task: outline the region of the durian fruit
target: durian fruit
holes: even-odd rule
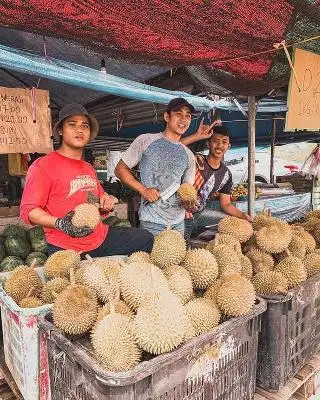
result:
[[[33,293],[35,297],[39,296],[42,288],[42,282],[39,276],[35,270],[27,266],[20,266],[15,268],[5,282],[4,287],[5,292],[14,299],[15,302],[18,303],[23,299],[27,297],[30,290],[33,288]]]
[[[239,240],[235,237],[229,234],[217,234],[214,240],[209,242],[208,243],[207,248],[212,246],[221,244],[230,247],[234,250],[239,254],[242,254],[241,244]]]
[[[316,247],[316,243],[315,240],[311,234],[307,232],[304,228],[300,226],[295,225],[291,228],[293,229],[293,234],[296,235],[297,235],[303,240],[306,247],[306,252],[309,253],[314,251]]]
[[[214,256],[218,265],[219,272],[219,276],[223,276],[223,275],[236,272],[241,273],[241,264],[239,256],[236,252],[229,247],[225,245],[221,245],[211,246],[207,246],[207,248]]]
[[[82,265],[75,271],[74,276],[75,274],[75,282],[78,284],[85,285],[85,283],[83,277],[84,273],[86,269],[86,265]]]
[[[255,290],[251,282],[246,278],[238,274],[233,274],[235,275],[230,275],[224,278],[223,282],[218,292],[216,300],[218,306],[221,312],[225,315],[229,317],[237,317],[245,315],[249,313],[253,306],[255,302]]]
[[[252,224],[254,231],[258,231],[259,230],[263,227],[268,225],[270,222],[270,218],[271,216],[269,211],[267,210],[265,210],[260,213],[256,215],[253,219]]]
[[[134,314],[133,312],[127,305],[123,300],[117,300],[114,304],[114,309],[116,313],[120,314],[125,315],[128,317],[133,318]],[[97,321],[98,321],[102,320],[105,316],[109,315],[111,312],[112,307],[109,300],[98,312]]]
[[[147,297],[139,308],[133,322],[133,329],[135,337],[140,348],[152,354],[158,355],[172,350],[184,341],[188,322],[188,319],[183,305],[177,296],[168,291],[165,293],[155,293]]]
[[[70,283],[68,279],[59,277],[51,280],[45,283],[43,286],[40,297],[45,304],[49,304],[53,303],[55,299],[57,294],[61,293],[61,291],[65,289]]]
[[[275,266],[274,270],[283,274],[288,282],[288,288],[290,289],[299,284],[307,279],[307,272],[302,260],[296,257],[289,256],[283,260]]]
[[[186,269],[181,266],[177,265],[173,265],[164,269],[163,272],[167,279],[169,287],[172,293],[176,294],[180,299],[183,305],[184,304],[189,301],[193,296],[193,285],[190,273]]]
[[[151,263],[151,257],[149,253],[142,251],[138,251],[133,253],[128,257],[127,262],[128,263],[138,262],[147,263]]]
[[[298,258],[302,259],[305,257],[306,253],[306,246],[303,239],[298,235],[296,234],[294,234],[290,243],[288,247],[288,249],[291,255]]]
[[[193,285],[195,288],[204,289],[208,288],[216,279],[219,273],[218,266],[215,258],[212,253],[208,250],[204,249],[194,249],[192,250],[188,250],[185,258],[183,264],[184,268],[190,273]]]
[[[87,226],[93,229],[97,226],[100,221],[100,214],[98,209],[96,205],[87,203],[82,203],[75,207],[74,211],[74,215],[73,215],[71,220],[73,225],[77,227],[82,227]]]
[[[22,308],[35,308],[39,307],[43,305],[43,302],[38,298],[34,296],[30,296],[23,299],[19,302],[19,306]]]
[[[223,282],[224,281],[220,278],[219,278],[206,290],[204,294],[204,298],[207,298],[216,303],[216,299],[220,288]]]
[[[135,311],[141,304],[145,297],[155,292],[164,291],[169,292],[168,282],[163,273],[159,268],[149,263],[133,263],[124,265],[120,273],[120,290],[123,299],[130,308]]]
[[[85,284],[95,292],[99,300],[103,302],[107,302],[109,300],[110,296],[114,296],[120,285],[119,278],[121,268],[119,264],[115,261],[106,259],[93,259],[88,256],[90,264],[86,266],[83,275],[83,280]]]
[[[198,195],[197,197],[197,192],[193,185],[189,183],[185,183],[181,184],[177,192],[179,199],[184,202],[187,201],[188,201],[195,204],[197,201]]]
[[[186,253],[186,243],[182,235],[178,232],[169,228],[155,237],[153,248],[151,254],[151,261],[159,267],[162,268],[181,263],[185,257]]]
[[[306,231],[312,234],[317,227],[318,226],[319,228],[319,225],[320,219],[312,217],[313,218],[308,219],[303,223],[301,225]]]
[[[314,238],[318,246],[319,244],[320,246],[320,220],[318,220],[318,223],[314,226],[313,231],[310,232]]]
[[[220,233],[224,233],[229,234],[234,236],[242,243],[246,242],[253,234],[253,230],[252,226],[248,221],[235,217],[231,216],[227,216],[220,221],[218,227],[218,232]]]
[[[133,368],[139,363],[141,356],[141,352],[135,340],[133,333],[133,323],[131,318],[122,314],[113,312],[113,311],[96,324],[91,336],[91,340],[96,356],[104,368],[109,371],[119,372],[131,370]]]
[[[253,274],[253,269],[252,264],[250,258],[244,255],[240,255],[241,271],[241,275],[247,278],[247,279],[251,279]]]
[[[264,252],[257,248],[252,248],[251,250],[246,253],[246,255],[250,260],[252,264],[253,272],[253,274],[266,270],[270,270],[273,269],[274,265],[274,260],[271,255],[265,252]]]
[[[60,277],[64,277],[69,278],[70,270],[72,269],[76,270],[80,264],[80,253],[73,250],[62,250],[54,253],[50,256],[48,258],[44,265],[44,269],[45,275],[49,278]]]
[[[205,298],[197,298],[190,301],[184,306],[188,316],[193,326],[196,336],[200,335],[206,332],[211,330],[219,324],[221,316],[220,312],[214,302],[210,301]]]
[[[255,249],[257,248],[256,237],[255,233],[254,233],[249,240],[244,243],[243,246],[243,253],[245,254],[250,251],[250,250],[254,248]]]
[[[262,228],[257,232],[256,237],[257,244],[260,249],[268,253],[280,253],[286,249],[287,249],[292,239],[292,229],[287,223],[283,222],[278,222],[273,224],[268,225]]]
[[[65,333],[71,335],[80,335],[89,331],[95,323],[97,318],[98,304],[96,298],[92,295],[92,291],[87,287],[81,285],[75,284],[74,276],[71,269],[71,274],[70,278],[71,284],[60,293],[56,297],[53,307],[53,321],[56,326]]]
[[[286,294],[288,290],[288,282],[282,273],[275,271],[271,271],[265,270],[257,274],[252,278],[252,282],[257,294],[260,295],[273,295]]]
[[[307,254],[303,260],[303,263],[306,269],[308,278],[320,272],[320,253],[312,252],[314,253],[311,253]]]
[[[307,215],[306,218],[307,220],[311,218],[313,218],[320,219],[320,210],[312,210],[314,211],[310,211]]]

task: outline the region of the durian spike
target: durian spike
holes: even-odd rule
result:
[[[75,285],[76,283],[75,277],[74,268],[71,268],[69,272],[70,274],[70,283],[71,285]]]
[[[33,292],[34,292],[35,288],[33,287],[31,287],[26,297],[26,298],[31,297]]]
[[[288,258],[289,257],[291,256],[291,251],[290,253],[289,249],[285,249],[284,252]]]
[[[94,261],[92,257],[88,254],[86,254],[85,257],[88,261],[93,262]]]

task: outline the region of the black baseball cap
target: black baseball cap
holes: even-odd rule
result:
[[[189,103],[186,99],[182,98],[173,98],[168,104],[166,110],[166,112],[170,113],[172,111],[178,111],[183,107],[185,106],[189,108],[191,112],[191,114],[195,114],[195,109],[193,105]]]

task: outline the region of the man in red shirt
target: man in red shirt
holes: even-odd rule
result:
[[[58,150],[36,160],[29,168],[20,208],[20,216],[25,222],[43,226],[48,244],[49,254],[62,249],[71,249],[89,254],[94,257],[129,254],[139,250],[150,252],[153,244],[153,236],[148,231],[136,228],[116,227],[110,227],[100,222],[94,230],[87,227],[76,228],[71,221],[73,209],[78,205],[87,202],[89,193],[99,198],[101,210],[108,212],[113,208],[115,199],[105,193],[98,180],[96,172],[90,164],[82,160],[82,156],[85,145],[97,136],[99,127],[96,118],[89,114],[84,107],[78,104],[69,104],[62,108],[59,114],[59,119],[53,129],[54,136],[60,139],[61,145]]]

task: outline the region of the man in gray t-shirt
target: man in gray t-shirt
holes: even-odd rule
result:
[[[189,205],[180,203],[177,193],[180,184],[186,182],[193,184],[195,176],[195,160],[192,152],[180,142],[181,136],[189,129],[194,107],[182,98],[177,98],[170,101],[164,114],[164,118],[167,124],[165,132],[156,134],[144,134],[135,139],[118,164],[115,171],[116,175],[122,182],[136,190],[142,196],[139,214],[140,218],[140,226],[156,235],[162,231],[168,226],[184,234],[184,222],[185,210]],[[136,179],[130,170],[140,163],[140,169],[141,183]]]

